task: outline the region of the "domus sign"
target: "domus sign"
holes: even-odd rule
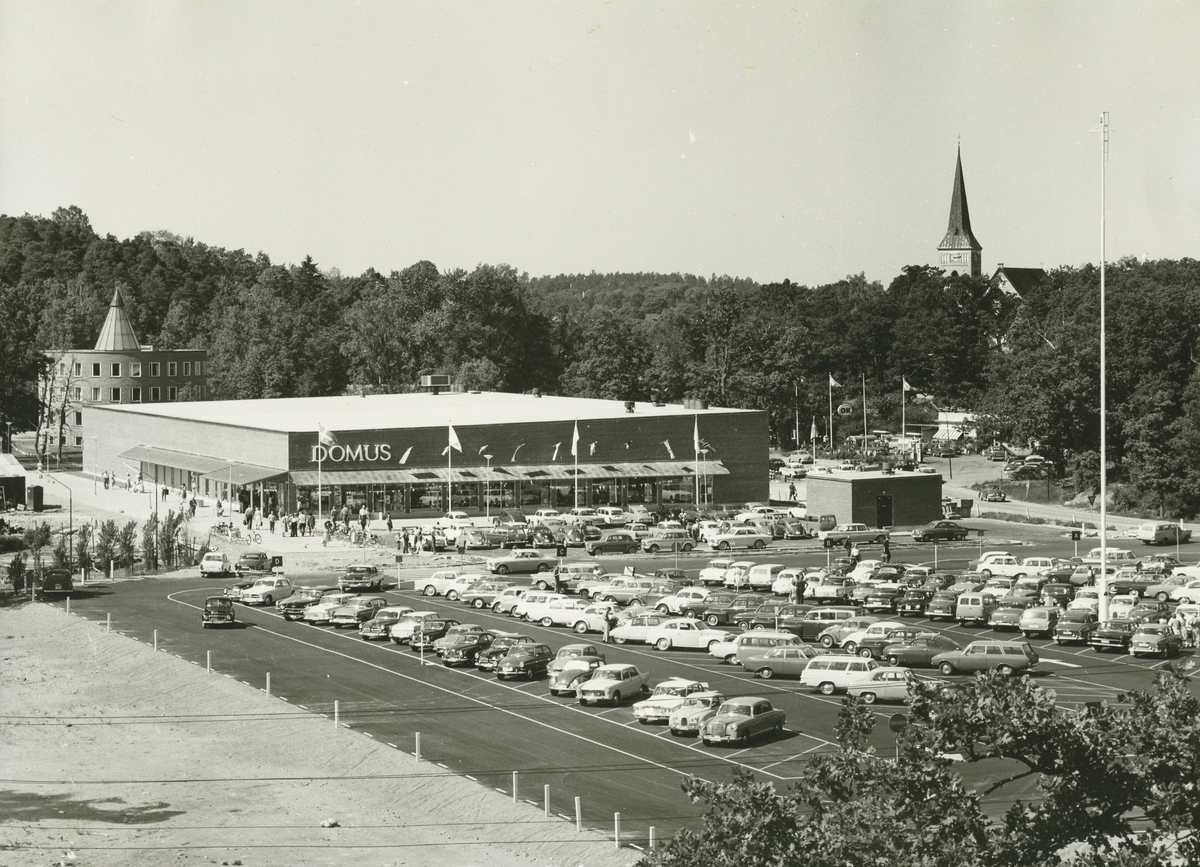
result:
[[[392,458],[391,445],[386,443],[366,444],[346,444],[336,443],[331,445],[317,445],[312,447],[311,463],[375,462],[390,462]]]

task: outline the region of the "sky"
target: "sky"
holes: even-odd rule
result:
[[[934,263],[949,213],[956,150],[960,145],[973,229],[982,246],[985,274],[997,266],[1080,266],[1101,256],[1101,112],[1110,112],[1111,133],[1106,175],[1106,257],[1179,258],[1198,255],[1200,184],[1200,4],[1192,2],[971,2],[574,2],[265,2],[0,0],[0,213],[50,215],[57,207],[79,205],[98,232],[122,238],[157,229],[292,265],[310,254],[322,270],[391,272],[428,259],[444,270],[503,263],[534,276],[584,272],[675,272],[818,285],[861,273],[886,285],[904,265]]]

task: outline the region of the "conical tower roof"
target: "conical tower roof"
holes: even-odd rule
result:
[[[140,346],[118,287],[114,293],[106,319],[102,327],[95,346],[95,351],[123,352],[140,350]]]
[[[949,221],[947,233],[938,247],[939,250],[968,249],[981,252],[982,247],[972,233],[961,161],[961,149],[959,149],[953,188]]]

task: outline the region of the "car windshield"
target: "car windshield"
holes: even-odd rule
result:
[[[593,678],[597,680],[621,680],[622,670],[612,670],[598,669]]]
[[[719,710],[720,715],[731,716],[751,716],[751,711],[750,706],[738,703],[728,702],[721,706]]]
[[[678,685],[658,685],[653,692],[653,696],[679,696],[685,693],[685,687]]]
[[[1166,634],[1166,629],[1162,625],[1156,624],[1150,624],[1139,627],[1138,632],[1139,634],[1156,636]]]

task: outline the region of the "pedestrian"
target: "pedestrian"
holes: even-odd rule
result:
[[[610,643],[611,630],[616,627],[618,622],[615,610],[610,606],[605,613],[603,640],[604,643]]]
[[[563,593],[563,582],[561,576],[561,567],[556,566],[553,573],[554,577],[554,593]]]
[[[853,544],[848,536],[844,541],[844,546],[847,557],[852,557],[852,552]]]
[[[797,492],[794,482],[791,483],[789,483],[788,492],[788,496],[791,501],[796,502]]]
[[[278,516],[274,508],[269,515],[269,530],[272,535],[275,533],[276,524],[278,519]]]
[[[315,535],[316,516],[310,509],[307,515],[307,532],[309,536]]]
[[[855,544],[852,546],[850,554],[851,558],[856,565],[860,562],[860,552],[858,546]]]
[[[190,501],[189,506],[190,516],[194,518],[196,513],[197,505],[197,501],[194,495]]]
[[[799,588],[801,577],[798,572],[792,576],[790,597],[792,603],[795,604],[799,602],[801,597]]]
[[[359,520],[361,528],[364,532],[366,531],[369,519],[369,513],[367,507],[364,502],[359,511]]]
[[[349,533],[350,527],[350,513],[348,505],[344,504],[341,510],[341,518],[345,532]]]
[[[800,575],[797,589],[798,591],[798,597],[797,602],[800,604],[804,603],[807,587],[807,583],[804,577]]]
[[[884,563],[890,563],[891,554],[890,547],[890,538],[885,537],[883,544],[883,554],[882,558]]]
[[[1190,625],[1190,636],[1189,647],[1194,648],[1200,648],[1200,615],[1193,613],[1190,617],[1189,623]]]
[[[132,490],[132,485],[131,476],[128,472],[126,478],[126,490]]]
[[[105,470],[102,475],[103,485],[105,489],[109,489],[110,483],[110,479],[109,474],[107,470]]]
[[[393,531],[393,520],[390,511],[386,516],[386,528],[389,533]]]
[[[169,495],[169,487],[163,487],[162,492],[162,498],[164,501],[168,499]],[[107,482],[105,486],[107,488]]]

